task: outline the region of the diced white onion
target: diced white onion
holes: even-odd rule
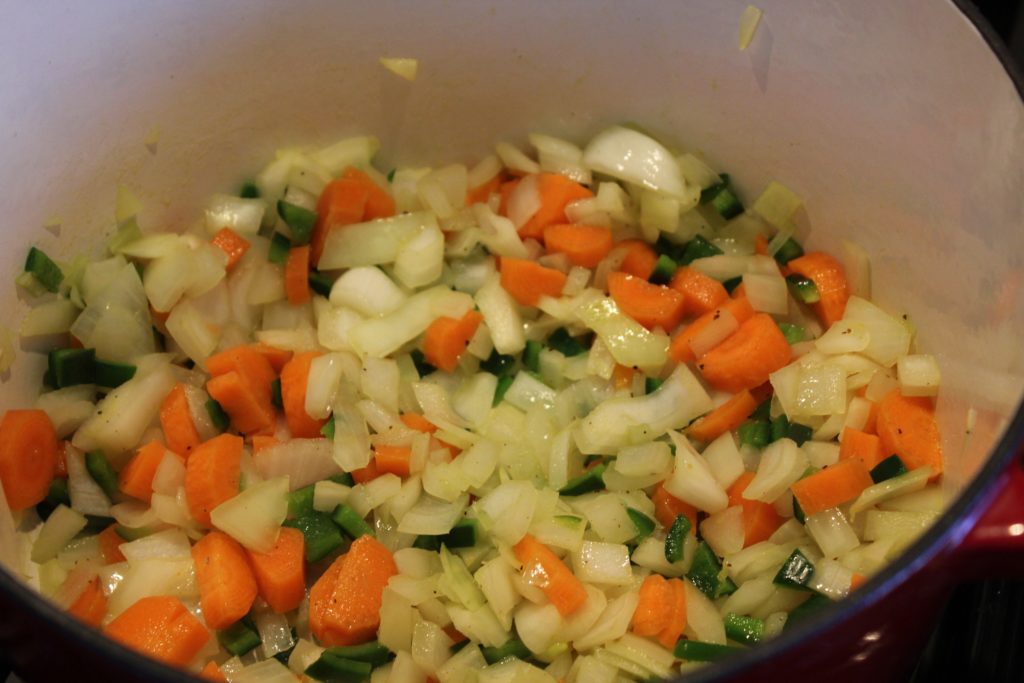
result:
[[[757,472],[742,494],[745,499],[756,500],[769,503],[775,500],[803,475],[809,464],[806,455],[791,439],[783,438],[773,442],[763,451]]]
[[[893,365],[897,359],[908,354],[911,338],[911,334],[901,322],[874,304],[857,296],[850,296],[843,317],[842,322],[852,321],[861,323],[867,329],[870,342],[861,352],[866,356],[886,367]]]
[[[281,525],[287,515],[289,483],[288,477],[284,476],[257,483],[247,488],[236,496],[221,504],[211,511],[211,519],[213,526],[223,531],[247,548],[259,552],[269,552],[276,542]]]
[[[694,355],[699,358],[733,334],[739,327],[739,323],[731,311],[723,308],[718,310],[718,315],[693,336],[690,341],[690,348]]]
[[[744,463],[732,433],[727,431],[706,446],[701,454],[708,466],[711,472],[722,488],[727,489],[744,473]]]
[[[621,637],[625,634],[630,624],[639,599],[638,594],[633,591],[629,591],[609,602],[604,610],[591,628],[573,641],[573,646],[578,652],[583,652]]]
[[[635,398],[615,398],[603,401],[578,424],[574,431],[575,442],[583,454],[613,454],[624,445],[653,441],[671,429],[680,428],[712,408],[711,399],[687,366],[681,364],[655,392]]]
[[[64,333],[69,331],[79,314],[79,309],[69,299],[58,298],[51,301],[32,307],[23,320],[19,332],[20,336],[25,337],[40,336]]]
[[[821,549],[825,556],[831,558],[838,557],[858,546],[860,542],[855,531],[838,508],[831,508],[806,517],[805,528]]]
[[[578,309],[577,314],[583,322],[597,334],[619,364],[644,369],[659,369],[666,362],[669,339],[667,335],[652,333],[621,312],[612,298],[602,297]]]
[[[330,415],[331,409],[342,378],[344,358],[343,354],[334,353],[318,356],[311,361],[308,376],[306,392],[304,403],[304,410],[308,416],[314,419],[325,419]]]
[[[675,459],[676,463],[672,476],[664,482],[665,489],[674,496],[700,509],[713,514],[728,508],[728,497],[725,491],[715,478],[706,462],[693,448],[686,437],[676,432],[669,432],[676,449]]]
[[[785,279],[779,275],[756,273],[745,273],[742,277],[745,293],[753,309],[770,314],[785,315],[788,310],[789,300],[788,291]]]
[[[46,412],[52,423],[58,438],[64,438],[70,435],[93,414],[94,408],[93,400],[96,394],[96,388],[92,385],[77,385],[43,393],[36,399],[35,407]]]
[[[339,175],[347,166],[367,167],[380,146],[378,139],[373,136],[360,136],[341,140],[319,150],[313,153],[310,158],[325,169],[332,175]]]
[[[241,198],[236,196],[223,194],[213,194],[205,211],[205,224],[209,234],[213,235],[223,228],[229,228],[244,236],[252,236],[257,234],[263,221],[267,203],[261,198]]]
[[[503,163],[509,170],[525,174],[537,174],[540,170],[539,164],[528,157],[519,149],[507,143],[499,142],[495,147],[496,153]]]
[[[935,357],[930,354],[911,354],[899,358],[896,363],[897,375],[900,386],[901,394],[905,396],[933,396],[937,395],[941,381],[941,373]]]
[[[700,529],[702,537],[720,557],[737,552],[743,549],[745,532],[742,506],[736,505],[711,515],[701,522]]]
[[[349,225],[342,230],[329,231],[319,263],[320,269],[327,270],[385,264],[394,262],[403,244],[417,234],[430,227],[437,228],[437,220],[434,214],[429,212],[416,212]]]
[[[504,354],[517,354],[526,346],[522,320],[514,300],[501,286],[498,275],[493,275],[485,285],[478,290],[474,298],[477,306],[483,316],[496,350]]]
[[[590,141],[584,150],[583,163],[595,171],[675,197],[683,197],[686,187],[678,163],[665,147],[651,138],[635,130],[615,126],[601,132]]]
[[[632,580],[632,572],[628,549],[624,544],[592,541],[584,541],[576,552],[572,556],[573,567],[577,577],[584,582],[606,585],[629,585]]]
[[[346,306],[365,316],[379,317],[395,312],[408,298],[396,284],[379,268],[371,266],[363,266],[349,269],[338,278],[331,287],[330,301],[333,306]]]
[[[40,564],[52,559],[86,526],[88,522],[84,515],[62,504],[55,508],[42,526],[33,544],[31,558],[33,562]]]
[[[85,465],[83,452],[75,447],[68,445],[65,449],[65,456],[68,473],[68,489],[72,509],[85,515],[108,516],[110,512],[110,500],[88,472]]]

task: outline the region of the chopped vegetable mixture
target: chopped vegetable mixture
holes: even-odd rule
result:
[[[868,257],[856,244],[844,243],[840,256],[803,247],[793,223],[802,199],[777,181],[746,205],[741,188],[696,153],[677,154],[637,129],[613,126],[582,147],[547,135],[530,135],[533,155],[503,142],[476,164],[378,171],[375,138],[351,138],[320,150],[286,149],[235,194],[215,194],[195,225],[181,234],[147,225],[126,208],[98,259],[31,248],[18,284],[36,299],[20,333],[53,342],[34,407],[6,411],[0,425],[0,560],[76,617],[131,648],[213,680],[596,682],[670,677],[770,639],[814,610],[847,596],[906,547],[941,511],[943,458],[932,404],[941,378],[933,356],[913,352],[914,329],[906,318],[871,303]]]

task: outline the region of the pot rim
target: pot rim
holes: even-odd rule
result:
[[[865,587],[843,600],[827,607],[801,621],[798,626],[767,642],[728,659],[686,674],[687,683],[710,683],[725,681],[742,672],[780,657],[799,646],[810,637],[832,630],[851,615],[864,610],[882,600],[912,575],[961,542],[985,511],[995,494],[1000,478],[1024,445],[1024,401],[1022,401],[989,458],[970,483],[936,522],[895,561],[869,580]],[[35,591],[4,568],[0,568],[0,589],[16,605],[58,628],[121,668],[131,671],[135,677],[158,683],[188,683],[199,679],[186,672],[163,664],[131,650],[104,636],[101,631],[85,625]],[[1024,102],[1024,75],[1000,37],[970,0],[950,0],[963,16],[978,32],[997,58]],[[21,661],[16,653],[10,652],[8,658],[17,673]]]

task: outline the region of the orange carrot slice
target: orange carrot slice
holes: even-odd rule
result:
[[[68,608],[69,613],[90,626],[96,627],[100,626],[107,610],[107,599],[102,590],[98,578],[93,578],[72,605]]]
[[[821,299],[811,306],[826,329],[842,318],[849,295],[848,285],[843,266],[837,259],[824,252],[809,252],[802,256],[791,260],[786,264],[792,271],[812,280],[816,286]]]
[[[792,353],[791,348],[775,321],[768,314],[760,313],[741,324],[736,332],[700,358],[697,366],[706,381],[715,388],[733,393],[753,388],[767,381],[770,374],[789,363]]]
[[[733,430],[739,427],[757,407],[758,403],[748,389],[744,389],[734,395],[727,401],[693,423],[686,430],[690,437],[697,440],[707,442],[712,441],[725,432]]]
[[[681,293],[667,287],[650,283],[643,279],[621,272],[613,272],[608,275],[609,293],[623,312],[648,329],[659,327],[670,332],[681,322],[684,312],[685,298]]]
[[[585,587],[573,573],[549,548],[538,541],[531,535],[527,534],[513,548],[516,557],[523,565],[522,572],[528,583],[533,583],[539,586],[547,598],[558,610],[562,616],[570,615],[580,608],[588,598]]]
[[[298,608],[305,596],[305,541],[301,531],[287,527],[283,527],[273,548],[267,554],[246,549],[260,595],[276,613],[285,613]]]
[[[639,597],[636,609],[633,614],[632,625],[633,632],[641,636],[656,636],[668,626],[671,618],[671,612],[674,605],[674,597],[672,589],[664,577],[658,574],[651,574],[645,578],[638,593]]]
[[[639,239],[629,239],[618,243],[617,248],[625,249],[625,255],[620,266],[621,271],[647,281],[653,272],[658,258],[657,252],[646,242]]]
[[[162,429],[169,449],[180,455],[187,457],[192,450],[201,443],[201,439],[193,421],[184,383],[178,382],[164,399],[161,405],[159,416]]]
[[[292,247],[289,251],[284,272],[284,281],[287,300],[292,306],[304,304],[309,301],[311,297],[309,281],[310,245]]]
[[[192,516],[202,524],[210,526],[210,512],[217,506],[238,494],[240,478],[240,466],[243,443],[241,437],[229,434],[222,434],[205,442],[195,449],[186,464],[185,489],[189,509]]]
[[[125,542],[116,531],[117,524],[115,523],[110,525],[97,535],[101,556],[105,565],[113,564],[127,560],[119,548]]]
[[[297,354],[283,367],[281,374],[281,394],[286,420],[292,436],[298,438],[316,438],[320,436],[320,431],[327,420],[311,418],[306,411],[305,404],[309,374],[312,361],[320,355],[317,351],[310,351]]]
[[[329,233],[336,228],[362,221],[364,215],[369,194],[369,187],[358,180],[343,178],[329,182],[319,197],[317,205],[317,220],[310,240],[311,254],[311,263],[314,267],[318,264]]]
[[[669,286],[684,295],[687,315],[703,315],[721,305],[729,299],[729,294],[723,285],[718,281],[691,267],[683,267],[678,270],[673,277]]]
[[[934,478],[943,472],[943,461],[941,443],[932,402],[928,397],[904,397],[898,389],[894,389],[879,402],[876,427],[883,455],[898,454],[908,469],[912,470],[927,465],[932,467]]]
[[[232,229],[228,228],[223,228],[211,238],[211,243],[224,251],[228,258],[226,266],[226,270],[230,272],[246,253],[251,246],[249,242]]]
[[[614,242],[611,230],[603,227],[563,223],[550,225],[544,229],[543,236],[545,246],[549,252],[564,253],[572,264],[587,268],[594,268],[612,249]]]
[[[730,312],[741,325],[754,315],[754,311],[746,297],[727,300],[719,307],[702,315],[687,326],[672,339],[669,350],[670,357],[678,363],[692,362],[697,359],[691,348],[691,342],[718,317],[719,311],[726,310]]]
[[[877,435],[869,434],[863,431],[848,427],[843,430],[842,439],[840,443],[839,459],[860,458],[869,470],[873,469],[885,456],[880,440]]]
[[[206,623],[213,629],[223,629],[239,620],[248,613],[258,592],[256,582],[242,546],[226,534],[217,530],[211,530],[192,547],[196,578],[200,595],[200,603]]]
[[[153,596],[141,599],[133,604],[107,625],[104,631],[107,636],[130,648],[168,664],[181,667],[189,663],[209,640],[209,633],[199,620],[191,614],[178,598],[165,596]]]
[[[728,493],[730,506],[742,505],[743,513],[744,535],[744,547],[766,540],[781,526],[784,520],[776,511],[773,505],[760,501],[743,498],[742,494],[755,476],[753,472],[744,472],[729,488]]]
[[[380,614],[383,592],[390,578],[398,573],[393,557],[388,549],[371,536],[362,536],[354,542],[346,554],[338,558],[313,586],[310,593],[310,629],[322,645],[329,646],[362,644],[374,638],[380,625]]]
[[[118,480],[121,491],[132,497],[150,503],[153,492],[153,481],[156,471],[168,450],[160,442],[152,441],[141,448],[119,473]]]
[[[542,266],[534,261],[505,257],[500,257],[501,285],[521,306],[536,306],[542,296],[557,297],[561,295],[567,279],[566,275],[558,270]]]
[[[422,348],[425,357],[428,363],[446,372],[453,372],[458,366],[459,359],[478,329],[483,317],[478,311],[470,310],[460,320],[446,316],[435,319],[426,330]]]
[[[536,176],[536,185],[541,205],[534,215],[517,230],[522,238],[540,238],[548,226],[569,221],[564,211],[566,206],[573,201],[593,197],[593,193],[581,185],[560,174],[552,173],[541,173]],[[507,199],[503,204],[503,215],[507,215]],[[514,187],[514,185],[508,189],[509,194]]]
[[[849,458],[793,483],[791,489],[805,515],[812,515],[827,509],[841,505],[854,499],[866,488],[874,484],[867,468],[859,458]]]
[[[383,444],[379,444],[374,447],[374,459],[377,471],[382,474],[391,473],[403,478],[410,476],[411,447],[407,446],[391,446]]]
[[[9,507],[16,512],[36,505],[46,497],[50,484],[56,475],[59,442],[48,414],[41,410],[8,410],[0,421],[0,479]]]
[[[685,584],[682,579],[674,578],[666,581],[671,593],[671,604],[668,621],[664,629],[658,634],[657,639],[660,644],[667,649],[673,648],[685,629],[687,622],[687,605]]]
[[[692,529],[697,529],[697,508],[675,497],[665,489],[663,483],[658,483],[652,498],[655,508],[655,515],[660,524],[666,529],[670,528],[679,515],[684,515],[690,520]]]

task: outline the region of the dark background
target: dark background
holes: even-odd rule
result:
[[[995,580],[961,585],[954,593],[926,649],[921,656],[911,683],[934,683],[952,681],[997,683],[1024,682],[1024,581]],[[969,13],[979,13],[1003,44],[1004,58],[1016,63],[1019,74],[1024,72],[1024,0],[958,0],[958,4]],[[0,681],[6,681],[8,672],[0,651]]]
[[[963,585],[954,592],[940,622],[919,662],[912,683],[930,683],[944,681],[1024,682],[1024,581],[988,581]],[[1024,2],[1020,0],[965,0],[958,3],[969,12],[973,4],[1005,45],[1008,58],[1015,63],[1019,74],[1024,73]],[[1018,82],[1019,89],[1024,83]]]

